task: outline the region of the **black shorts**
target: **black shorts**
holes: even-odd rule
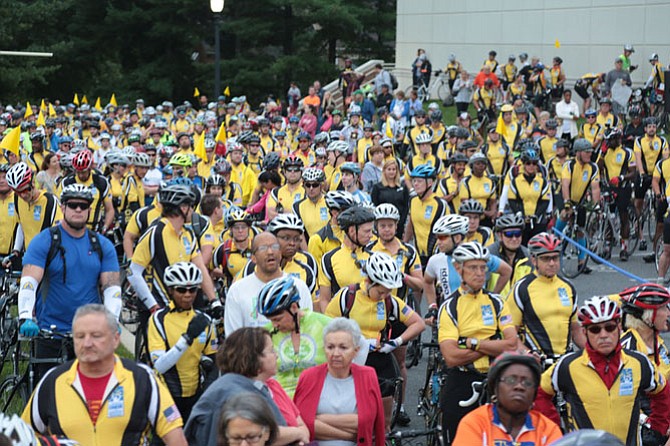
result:
[[[611,187],[610,191],[617,196],[613,205],[618,209],[619,213],[623,213],[627,212],[631,201],[631,196],[632,190],[631,186],[627,185],[623,187]]]
[[[656,222],[659,223],[663,223],[665,219],[665,215],[668,209],[668,204],[666,200],[658,200],[657,202],[656,215]]]
[[[651,187],[652,179],[650,175],[645,177],[638,177],[635,183],[635,188],[634,193],[636,199],[643,199],[647,190]]]
[[[538,94],[533,96],[532,101],[533,105],[537,107],[541,107],[546,104],[545,103],[547,98],[547,95],[543,94]]]
[[[382,397],[388,397],[393,395],[395,389],[394,385],[396,380],[400,374],[399,368],[393,354],[388,354],[376,352],[369,352],[365,365],[374,368],[377,374],[378,381]]]
[[[663,226],[663,243],[665,244],[669,244],[670,246],[670,216],[664,219]]]

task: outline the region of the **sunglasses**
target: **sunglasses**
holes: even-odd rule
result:
[[[595,335],[599,334],[604,328],[607,333],[611,333],[618,329],[618,325],[616,324],[608,324],[606,325],[595,325],[589,326],[587,327],[587,331]]]
[[[528,161],[523,164],[527,165],[538,165],[538,162],[534,161]]]
[[[182,294],[191,293],[195,293],[198,291],[198,287],[195,286],[191,287],[183,287],[179,286],[181,287],[175,287],[174,290]]]
[[[451,236],[443,234],[438,234],[440,235],[436,235],[436,238],[441,241],[443,241],[449,238]]]
[[[512,376],[501,377],[500,382],[510,386],[514,386],[521,382],[521,384],[524,388],[528,389],[535,386],[535,382],[531,379],[525,378],[520,377],[511,375]]]
[[[303,183],[303,186],[306,188],[320,188],[321,186],[321,184],[319,183]]]
[[[300,168],[296,167],[289,167],[285,169],[288,172],[300,172],[301,170]]]
[[[65,204],[68,209],[75,210],[87,210],[90,208],[90,204],[85,202],[67,202]]]
[[[520,230],[512,230],[510,231],[503,231],[503,235],[506,237],[511,238],[518,238],[522,237],[522,231]]]

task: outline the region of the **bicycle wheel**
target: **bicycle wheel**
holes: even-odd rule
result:
[[[646,223],[647,229],[647,235],[650,241],[654,238],[656,227],[656,206],[653,198],[649,198],[648,202],[645,198],[644,204],[646,211],[648,219]]]
[[[426,428],[431,430],[427,437],[427,446],[444,446],[444,441],[442,435],[441,420],[442,416],[441,412],[438,407],[437,409],[433,414],[430,420],[426,424]]]
[[[423,85],[418,89],[417,94],[418,98],[422,103],[428,101],[430,98],[430,93],[428,89],[425,85]]]
[[[10,414],[16,414],[20,415],[28,402],[29,396],[27,382],[18,375],[8,375],[0,384],[0,409],[3,413]]]
[[[604,257],[606,247],[601,219],[599,218],[598,214],[591,214],[586,225],[586,232],[589,249],[599,256]],[[596,263],[601,263],[595,258],[592,260]]]
[[[440,100],[443,104],[446,104],[450,99],[453,104],[453,99],[448,83],[444,82],[439,85],[439,86],[437,90],[437,95]]]
[[[568,278],[576,278],[584,269],[588,260],[588,255],[584,264],[579,264],[579,254],[582,249],[564,239],[562,242],[560,257],[561,261],[561,266],[560,266],[562,274]],[[573,238],[573,229],[571,227],[566,229],[565,233],[568,237]]]
[[[659,266],[661,254],[663,253],[663,244],[662,239],[659,239],[654,246],[655,262],[655,266],[657,274],[658,274],[659,270]]]
[[[397,377],[394,384],[393,403],[391,413],[391,421],[390,428],[392,429],[396,426],[398,419],[399,415],[401,411],[403,400],[403,381],[404,381],[402,377]]]
[[[148,350],[147,329],[148,324],[148,320],[146,321],[141,321],[135,334],[135,350],[134,355],[136,361],[141,362],[145,364],[151,365],[151,362]]]
[[[405,362],[405,367],[408,369],[418,364],[421,358],[422,354],[422,345],[421,334],[414,339],[408,342],[406,351]],[[406,301],[407,305],[413,309],[416,309],[416,303],[412,291],[409,291]]]

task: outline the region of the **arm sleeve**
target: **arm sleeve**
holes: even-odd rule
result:
[[[133,261],[130,266],[130,274],[128,274],[127,279],[144,304],[148,309],[156,305],[156,301],[143,277],[144,267],[138,264]]]
[[[180,337],[176,344],[166,352],[165,351],[155,350],[150,352],[155,369],[158,373],[163,374],[173,367],[179,360],[183,354],[188,349],[188,345],[184,337]]]

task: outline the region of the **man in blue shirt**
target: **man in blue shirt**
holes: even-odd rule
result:
[[[34,238],[25,254],[18,298],[18,304],[21,334],[30,337],[37,336],[40,329],[54,330],[60,333],[71,332],[74,314],[80,306],[91,303],[103,303],[108,310],[118,318],[122,307],[118,260],[114,248],[109,240],[87,229],[86,225],[93,200],[93,190],[81,184],[72,184],[65,187],[61,194],[61,206],[64,218],[59,225],[41,232]],[[36,358],[52,358],[62,356],[63,339],[36,339]],[[56,364],[39,364],[38,369],[38,378],[50,368]],[[67,357],[75,358],[69,342]]]

